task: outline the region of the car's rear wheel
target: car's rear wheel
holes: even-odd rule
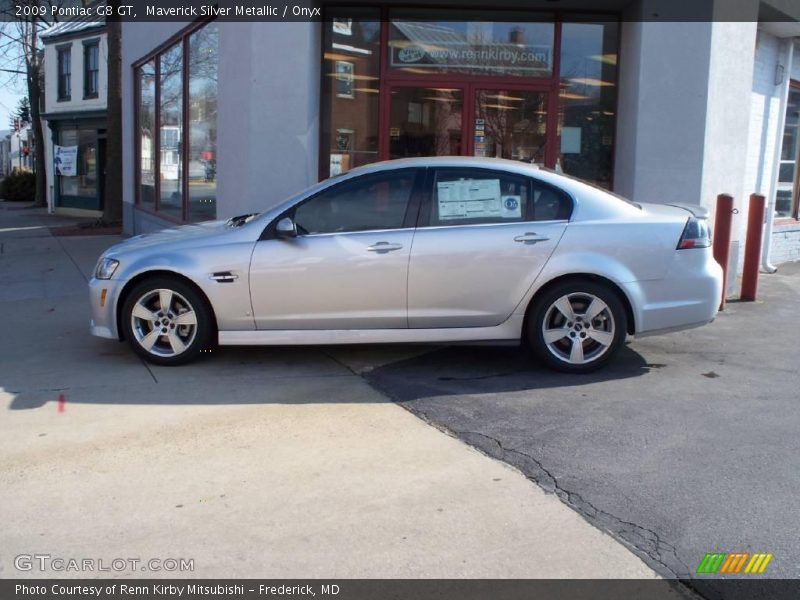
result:
[[[605,285],[589,281],[571,281],[555,286],[544,293],[533,306],[527,320],[527,336],[534,352],[549,368],[572,373],[584,373],[592,371],[606,364],[620,348],[624,341],[627,327],[625,309],[616,292]]]
[[[125,336],[135,352],[150,362],[166,366],[184,364],[194,359],[203,350],[212,346],[214,333],[213,318],[204,297],[189,285],[176,279],[164,278],[152,278],[139,283],[127,296],[122,313],[122,324]]]

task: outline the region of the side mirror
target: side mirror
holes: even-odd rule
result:
[[[282,239],[289,238],[293,238],[297,236],[297,229],[293,220],[289,217],[284,217],[277,222],[276,227],[276,236]]]

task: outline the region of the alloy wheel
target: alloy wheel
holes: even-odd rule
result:
[[[180,356],[191,345],[197,334],[198,324],[195,309],[184,296],[170,289],[160,288],[148,291],[136,301],[131,312],[131,329],[138,344],[149,354],[165,358]]]
[[[573,292],[562,296],[549,306],[542,321],[542,337],[549,352],[559,360],[571,365],[583,365],[597,360],[609,351],[615,339],[616,327],[612,310],[603,300],[594,294],[582,292]]]

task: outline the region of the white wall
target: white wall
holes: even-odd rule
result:
[[[105,110],[107,103],[107,37],[105,32],[100,33],[96,32],[89,32],[84,36],[63,41],[59,40],[49,41],[45,46],[45,112],[63,112],[79,110]],[[84,49],[83,40],[90,40],[99,38],[99,79],[98,97],[93,99],[84,99]],[[63,45],[71,45],[71,70],[70,101],[58,101],[58,71],[57,48]]]
[[[321,33],[319,23],[264,23],[220,23],[219,107],[218,126],[218,217],[222,218],[267,209],[318,180]]]
[[[772,165],[776,158],[775,153],[776,139],[780,117],[782,86],[775,84],[775,71],[781,52],[782,40],[764,31],[758,31],[751,94],[750,124],[747,162],[745,174],[745,187],[752,192],[768,195],[771,185]]]
[[[739,246],[736,242],[742,240],[748,203],[747,198],[752,191],[745,183],[743,174],[746,170],[751,109],[750,94],[752,86],[757,26],[755,13],[752,22],[712,22],[704,146],[702,179],[700,195],[703,204],[714,209],[716,196],[721,193],[732,194],[738,213],[734,214],[732,238],[734,242],[732,262],[738,264]]]
[[[624,21],[620,54],[619,97],[614,187],[618,193],[641,202],[678,202],[701,203],[705,120],[708,101],[708,77],[712,24],[707,22],[687,23],[647,21]]]

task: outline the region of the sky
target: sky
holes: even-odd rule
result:
[[[10,129],[9,124],[10,116],[17,104],[19,99],[22,95],[11,88],[16,87],[22,88],[25,84],[20,83],[14,86],[9,86],[4,76],[2,82],[0,89],[0,130]]]
[[[15,77],[6,73],[0,73],[0,130],[5,130],[9,129],[9,121],[10,115],[15,109],[20,98],[24,95],[26,95],[24,78],[20,76]],[[5,68],[15,67],[14,62],[14,57],[7,54],[6,48],[4,48],[0,57],[0,67]]]

